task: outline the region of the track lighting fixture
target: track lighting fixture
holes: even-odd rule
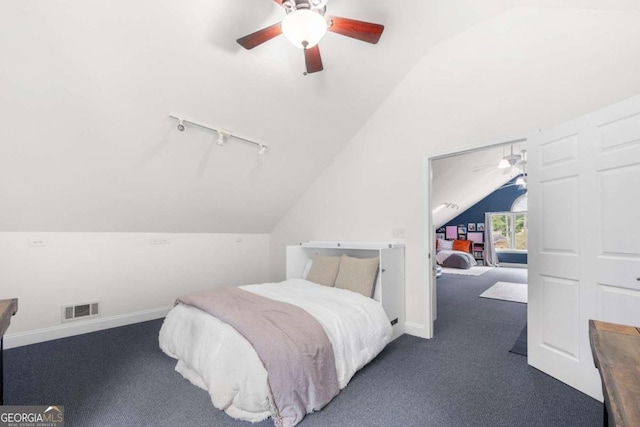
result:
[[[222,146],[232,138],[239,141],[255,145],[258,147],[258,153],[261,157],[266,152],[269,147],[266,144],[253,141],[234,134],[230,131],[225,129],[218,129],[198,123],[194,121],[185,119],[174,115],[168,116],[175,119],[179,122],[177,128],[181,132],[185,130],[187,124],[192,125],[217,133],[216,144]]]

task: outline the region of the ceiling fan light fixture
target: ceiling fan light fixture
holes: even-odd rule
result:
[[[302,49],[307,49],[317,45],[319,41],[323,38],[327,31],[328,25],[324,17],[319,13],[315,11],[307,9],[298,9],[287,14],[282,21],[281,25],[282,31],[286,38],[295,46]]]
[[[499,162],[498,167],[499,168],[503,169],[508,168],[511,166],[510,162],[505,158],[504,158]]]
[[[510,154],[508,155],[504,155],[502,159],[499,163],[497,167],[503,169],[508,168],[517,164],[522,160],[522,155],[520,154],[514,154],[513,149],[513,145],[511,145],[510,150]],[[503,152],[504,154],[504,150],[503,148]]]

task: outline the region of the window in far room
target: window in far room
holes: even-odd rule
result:
[[[528,209],[528,194],[526,193],[519,197],[513,202],[511,210],[513,212],[524,212],[526,213]]]
[[[527,215],[527,194],[524,195],[515,200],[512,206],[511,212],[496,212],[491,214],[491,222],[495,247],[497,251],[508,251],[527,252],[527,236],[528,232]]]

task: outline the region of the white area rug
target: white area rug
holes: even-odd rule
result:
[[[524,303],[527,304],[527,284],[507,282],[498,282],[481,294],[480,297]]]
[[[489,266],[474,266],[469,269],[462,269],[450,268],[442,267],[442,273],[462,275],[477,276],[481,275],[490,270],[494,268]]]

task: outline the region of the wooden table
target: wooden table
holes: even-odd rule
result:
[[[640,328],[592,320],[589,322],[590,343],[595,364],[599,371],[602,381],[605,407],[604,414],[604,426],[627,427],[640,426]]]
[[[17,311],[18,305],[18,299],[6,299],[4,300],[0,300],[0,405],[3,405],[3,357],[3,338],[6,331],[9,326],[11,318]]]

